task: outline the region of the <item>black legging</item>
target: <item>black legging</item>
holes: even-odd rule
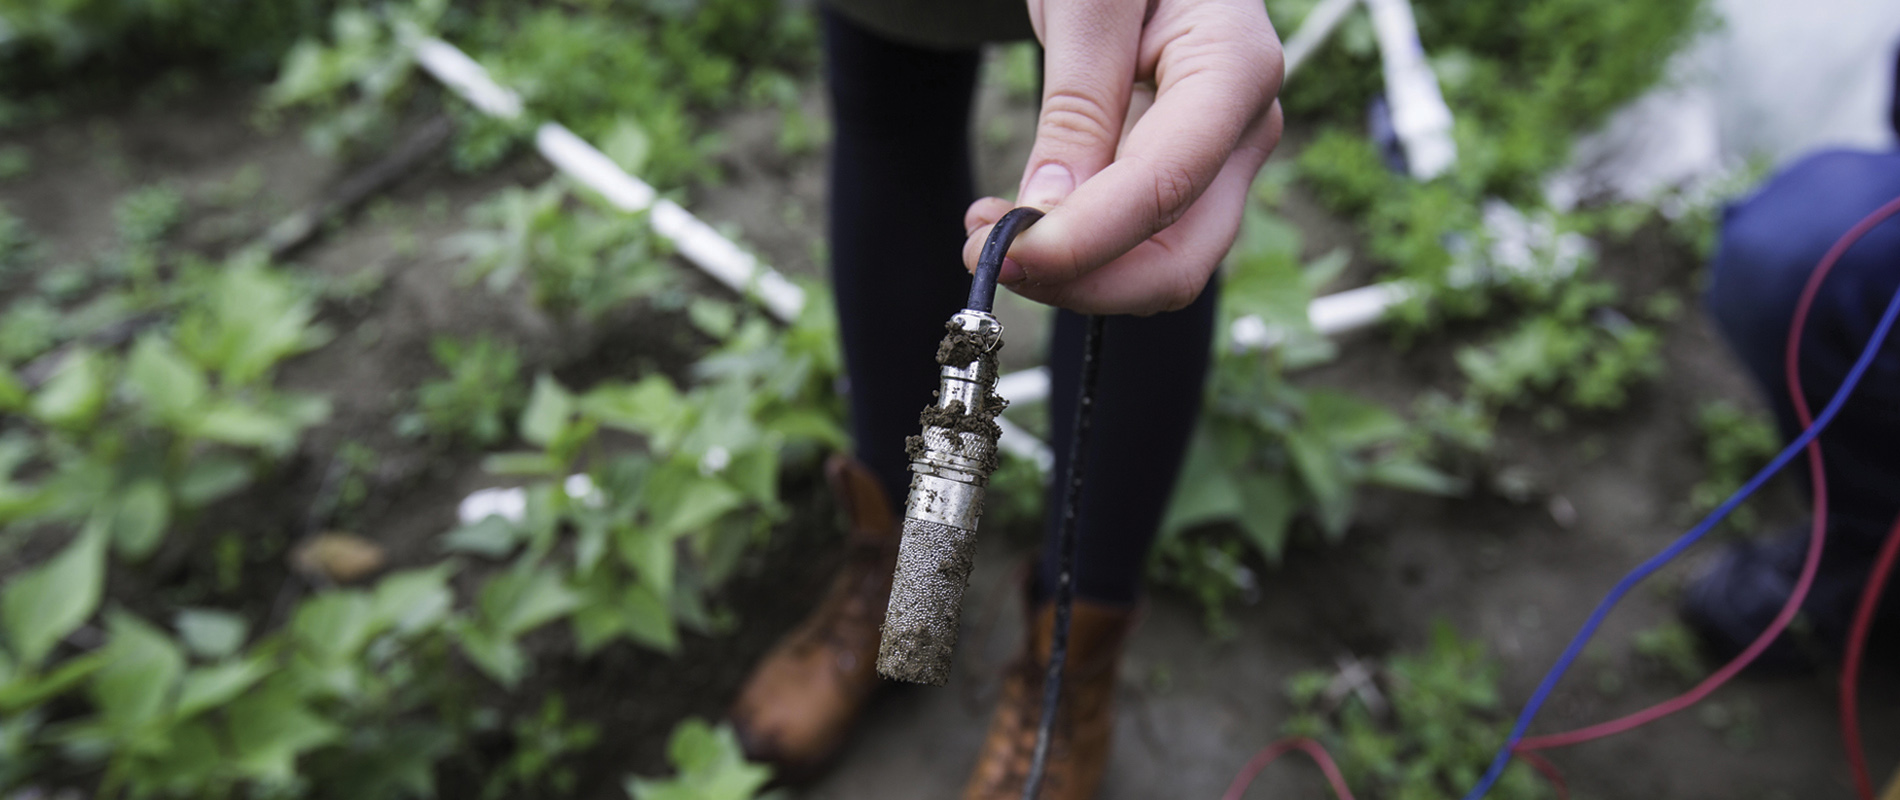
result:
[[[980,61],[980,51],[922,49],[886,40],[825,9],[822,14],[834,124],[829,206],[832,277],[844,348],[853,431],[859,457],[900,500],[909,486],[903,440],[917,432],[919,414],[936,387],[937,369],[932,359],[946,320],[961,307],[970,282],[960,263],[963,212],[975,197],[969,149],[970,108]],[[1112,317],[1106,325],[1080,519],[1076,575],[1078,596],[1100,603],[1128,604],[1136,600],[1147,552],[1158,529],[1201,403],[1218,288],[1212,284],[1195,303],[1181,311],[1147,317]],[[1057,475],[1066,471],[1084,321],[1078,314],[1059,312],[1051,345],[1052,393],[1050,407]],[[1060,508],[1059,482],[1054,480],[1038,588],[1054,585],[1053,537]]]

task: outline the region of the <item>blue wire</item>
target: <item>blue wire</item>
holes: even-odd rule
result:
[[[1465,800],[1480,800],[1498,781],[1512,757],[1513,751],[1550,694],[1615,605],[1638,583],[1684,552],[1800,453],[1834,418],[1871,364],[1900,313],[1900,291],[1897,291],[1866,346],[1828,405],[1809,427],[1739,490],[1692,529],[1663,551],[1642,564],[1620,581],[1596,608],[1528,701],[1509,737],[1478,784],[1465,796]]]

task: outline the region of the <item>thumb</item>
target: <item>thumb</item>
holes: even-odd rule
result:
[[[1079,185],[1112,163],[1127,114],[1136,68],[1146,4],[1124,0],[1043,0],[1032,9],[1045,50],[1045,81],[1036,137],[1018,192],[1018,204],[1051,209]]]

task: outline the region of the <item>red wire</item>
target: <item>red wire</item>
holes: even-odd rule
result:
[[[1334,792],[1340,800],[1355,800],[1337,765],[1321,744],[1315,740],[1307,737],[1294,737],[1275,742],[1264,748],[1250,760],[1223,795],[1223,800],[1240,800],[1251,783],[1264,768],[1285,754],[1297,750],[1305,753],[1314,760],[1326,777]]]
[[[1515,750],[1522,752],[1566,746],[1625,732],[1693,705],[1737,675],[1760,655],[1797,615],[1816,575],[1823,549],[1827,524],[1827,492],[1818,437],[1806,449],[1814,498],[1810,543],[1806,561],[1788,601],[1772,622],[1740,655],[1685,694],[1630,715],[1571,732],[1527,738],[1519,742]],[[1822,282],[1846,250],[1877,225],[1900,211],[1900,198],[1893,199],[1858,222],[1832,245],[1810,276],[1795,307],[1784,355],[1784,371],[1791,399],[1801,427],[1812,425],[1812,414],[1800,384],[1799,349],[1805,323]],[[1870,793],[1863,795],[1864,800],[1873,800]]]
[[[1223,795],[1223,800],[1240,800],[1258,774],[1277,759],[1295,750],[1303,751],[1318,764],[1339,800],[1355,800],[1336,764],[1320,742],[1307,737],[1294,737],[1275,742],[1262,749],[1241,771]],[[1526,752],[1515,755],[1525,761],[1550,782],[1556,790],[1559,800],[1569,800],[1567,784],[1554,764],[1537,754]]]
[[[1821,449],[1817,437],[1806,449],[1814,498],[1810,541],[1806,561],[1789,599],[1770,625],[1738,656],[1683,695],[1620,718],[1570,732],[1522,739],[1513,752],[1550,780],[1563,800],[1569,798],[1566,784],[1554,766],[1534,751],[1571,745],[1625,732],[1693,705],[1740,673],[1780,635],[1799,611],[1815,577],[1824,548],[1828,505]],[[1880,553],[1858,605],[1849,638],[1842,674],[1841,718],[1842,735],[1861,800],[1875,800],[1865,758],[1857,711],[1859,669],[1875,611],[1887,581],[1900,559],[1900,519],[1896,521]],[[1784,373],[1793,406],[1802,429],[1814,422],[1800,380],[1799,352],[1804,326],[1821,284],[1847,249],[1877,225],[1900,212],[1900,198],[1895,198],[1860,220],[1834,243],[1810,275],[1795,308],[1784,356]],[[1250,761],[1223,796],[1223,800],[1239,800],[1253,780],[1266,766],[1293,749],[1304,751],[1318,763],[1340,800],[1354,800],[1335,764],[1319,743],[1306,737],[1272,743]]]
[[[1858,686],[1860,669],[1865,647],[1884,587],[1900,556],[1900,520],[1896,520],[1894,527],[1889,533],[1860,599],[1850,634],[1841,675],[1841,726],[1843,742],[1859,796],[1865,800],[1874,799],[1874,790],[1866,761],[1859,723],[1858,706]]]
[[[1523,760],[1531,766],[1553,785],[1558,795],[1558,800],[1569,800],[1569,794],[1567,784],[1554,764],[1535,752],[1526,751],[1514,753],[1514,757]]]

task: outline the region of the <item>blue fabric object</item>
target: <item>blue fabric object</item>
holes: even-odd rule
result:
[[[1706,303],[1718,327],[1765,394],[1786,438],[1799,432],[1785,385],[1783,362],[1787,333],[1799,295],[1820,259],[1842,234],[1873,210],[1900,195],[1900,152],[1823,151],[1797,162],[1766,183],[1755,195],[1727,209]],[[1900,357],[1900,345],[1883,346],[1864,379],[1831,427],[1821,436],[1829,497],[1830,524],[1823,560],[1803,610],[1813,636],[1806,651],[1785,635],[1757,663],[1770,670],[1809,667],[1812,656],[1837,654],[1877,550],[1900,509]],[[1889,220],[1875,228],[1846,252],[1820,288],[1804,331],[1801,356],[1802,387],[1811,408],[1818,408],[1839,385],[1872,332],[1884,306],[1900,286],[1900,220]],[[1688,588],[1683,601],[1683,614],[1719,658],[1735,655],[1766,627],[1785,602],[1804,562],[1808,533],[1804,527],[1768,541],[1732,545]],[[1797,462],[1804,491],[1808,483],[1805,457]]]

